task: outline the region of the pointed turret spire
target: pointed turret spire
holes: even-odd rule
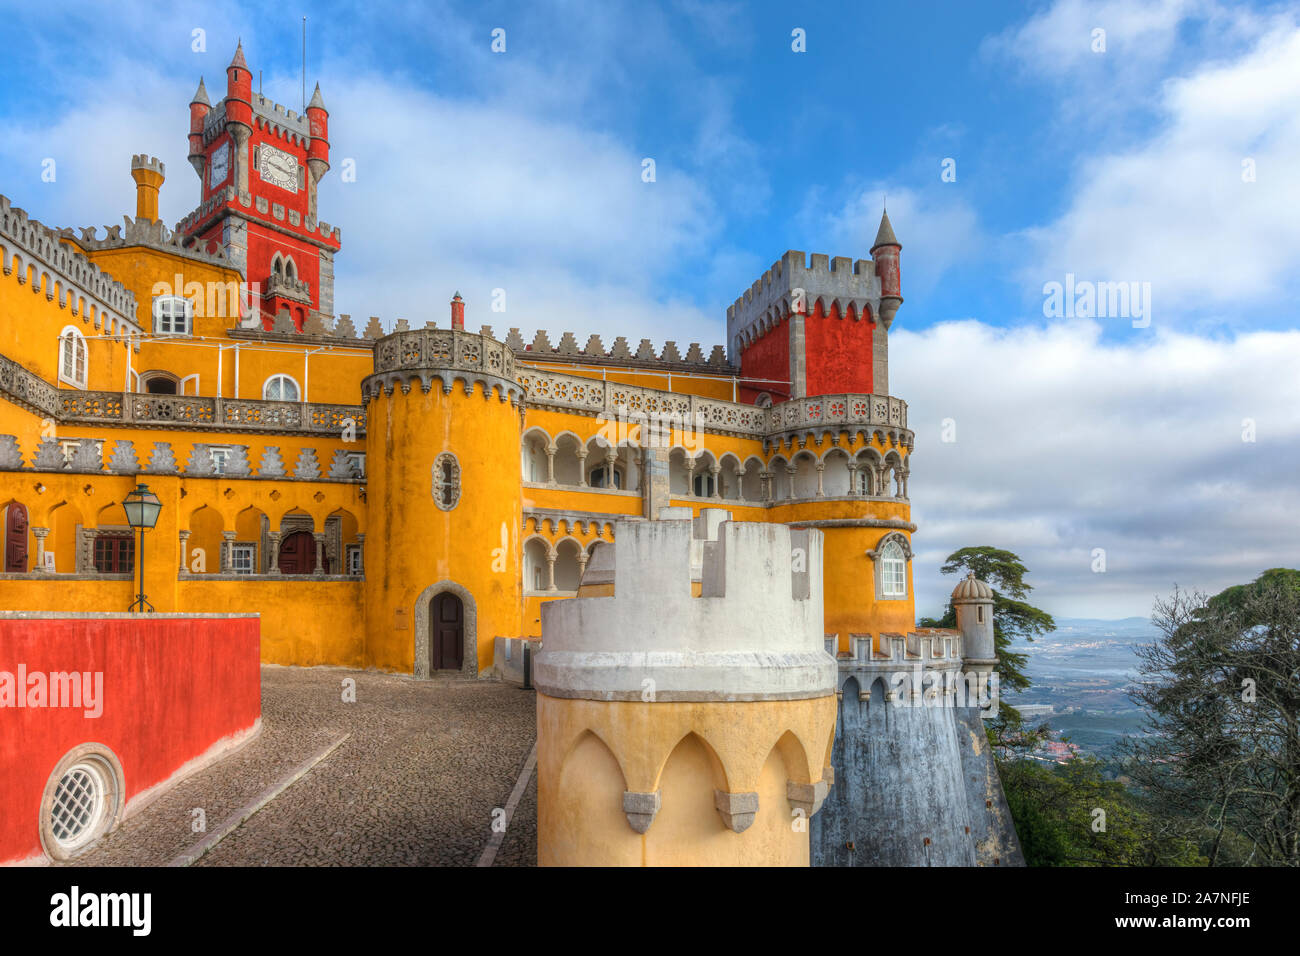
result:
[[[202,76],[200,82],[192,100],[191,105],[196,104],[200,104],[204,106],[210,106],[210,100],[206,90]]]
[[[326,109],[323,100],[320,89],[319,83],[317,83],[312,97],[307,106],[308,109]]]
[[[895,235],[886,210],[884,210],[876,238],[871,250],[873,253],[876,248],[887,245],[891,245],[901,247]]]
[[[242,50],[242,37],[238,42],[234,56],[228,68],[235,67],[247,70],[248,68]]]

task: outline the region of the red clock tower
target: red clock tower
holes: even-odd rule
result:
[[[205,249],[215,243],[244,274],[255,304],[260,302],[263,327],[269,331],[278,317],[286,316],[300,333],[310,313],[333,315],[333,260],[341,245],[341,231],[317,219],[317,185],[329,167],[328,117],[318,84],[303,116],[276,104],[251,90],[251,74],[239,45],[227,70],[226,96],[212,106],[202,80],[190,106],[189,159],[201,179],[201,204],[176,226],[179,231],[198,240]]]

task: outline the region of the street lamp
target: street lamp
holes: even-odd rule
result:
[[[143,531],[154,527],[161,509],[161,501],[143,484],[139,484],[124,498],[123,505],[129,526],[140,531],[137,553],[137,562],[139,566],[139,590],[133,603],[128,610],[132,612],[153,612],[154,608],[146,599],[143,586]]]

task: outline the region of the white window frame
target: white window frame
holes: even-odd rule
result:
[[[347,575],[359,576],[363,574],[363,563],[362,546],[358,544],[349,544],[345,546],[345,566],[344,570]]]
[[[72,326],[66,326],[60,334],[59,346],[58,377],[60,383],[65,383],[84,390],[87,386],[88,372],[88,351],[85,338],[79,330]]]
[[[907,595],[906,574],[906,559],[901,547],[895,541],[889,541],[881,550],[879,565],[882,577],[881,586],[882,596],[886,599],[905,599]]]
[[[713,493],[715,485],[715,479],[712,473],[703,474],[697,473],[693,476],[691,490],[694,497],[713,497]],[[699,483],[699,487],[703,489],[702,492],[696,490],[696,483]]]
[[[213,468],[213,474],[218,475],[223,475],[226,473],[225,469],[234,450],[233,446],[217,445],[209,445],[208,450],[211,457]]]
[[[914,554],[906,536],[898,532],[890,532],[881,539],[875,548],[866,552],[867,557],[873,562],[873,572],[876,600],[905,600],[908,596],[907,576],[909,564]]]
[[[194,303],[182,296],[155,296],[152,306],[153,330],[155,335],[191,335],[193,330]],[[177,315],[177,303],[181,314]]]
[[[262,395],[263,400],[283,401],[302,402],[302,391],[295,378],[287,374],[279,373],[269,377],[263,384]],[[295,392],[295,398],[286,398],[280,397],[272,398],[269,393],[273,385],[282,381],[291,383]]]
[[[235,542],[230,545],[229,561],[230,573],[239,574],[253,574],[257,572],[256,553],[256,545],[251,542]],[[245,557],[247,561],[247,567],[241,567],[240,557]]]

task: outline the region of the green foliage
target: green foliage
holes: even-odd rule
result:
[[[1092,757],[1078,757],[1061,764],[1050,764],[1030,759],[999,761],[999,773],[1028,866],[1202,866],[1207,862],[1197,849],[1196,841],[1183,830],[1169,827],[1154,808],[1120,782],[1106,779],[1101,762]]]
[[[1147,735],[1127,741],[1129,771],[1137,784],[1173,816],[1195,822],[1211,865],[1251,864],[1300,866],[1300,570],[1271,569],[1249,584],[1229,588],[1212,598],[1176,591],[1169,600],[1157,602],[1153,619],[1162,634],[1156,642],[1138,649],[1141,679],[1130,694],[1148,713]]]
[[[1056,625],[1051,615],[1029,604],[1024,600],[1033,587],[1023,580],[1028,571],[1015,553],[990,546],[965,547],[949,555],[940,571],[946,575],[972,573],[991,587],[994,594],[994,628],[995,648],[998,658],[998,677],[1001,691],[1025,691],[1032,683],[1025,672],[1027,656],[1011,649],[1019,638],[1031,642],[1034,637],[1055,630]],[[1019,712],[1002,700],[997,717],[986,724],[996,745],[1005,746],[1009,737],[1024,730]],[[917,624],[922,627],[956,628],[955,610],[949,602],[941,619],[923,618]]]

